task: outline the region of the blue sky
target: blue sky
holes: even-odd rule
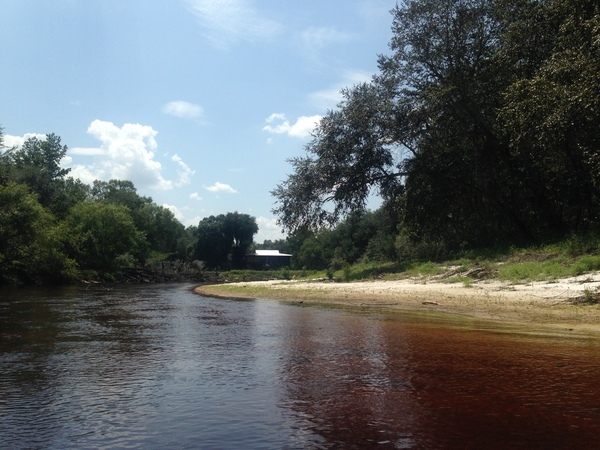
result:
[[[368,79],[377,71],[377,55],[389,52],[392,0],[3,0],[0,7],[0,61],[0,124],[4,129],[6,145],[17,145],[30,135],[57,133],[69,149],[63,165],[72,169],[71,174],[89,184],[94,180],[125,179],[133,181],[139,193],[172,210],[183,225],[196,225],[203,217],[237,211],[255,216],[260,229],[256,242],[283,237],[271,211],[275,202],[270,192],[292,170],[285,159],[302,155],[315,121],[338,103],[340,89]]]

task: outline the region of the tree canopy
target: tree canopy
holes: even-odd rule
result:
[[[277,200],[274,212],[287,231],[330,226],[353,211],[364,209],[369,196],[373,191],[398,208],[404,233],[414,240],[441,240],[452,248],[531,242],[583,231],[597,225],[599,207],[600,73],[600,5],[593,0],[404,0],[392,10],[391,54],[378,56],[379,72],[369,81],[344,90],[342,102],[321,120],[306,148],[306,156],[291,159],[292,173],[271,192]]]
[[[73,281],[81,277],[112,280],[122,269],[171,267],[190,269],[190,273],[202,267],[198,260],[203,260],[209,268],[243,268],[246,254],[258,229],[255,218],[238,212],[207,217],[196,226],[185,228],[170,210],[153,202],[151,198],[139,195],[134,184],[128,180],[96,180],[91,187],[68,176],[70,170],[62,168],[61,161],[66,156],[67,148],[56,134],[27,139],[22,146],[8,149],[4,147],[3,131],[0,126],[0,269],[0,283],[59,283]]]
[[[227,267],[242,268],[245,254],[253,241],[253,236],[257,233],[258,229],[255,218],[246,214],[236,212],[215,216],[211,216],[200,221],[197,230],[196,258],[205,262],[210,268],[223,268]]]
[[[2,206],[0,213],[0,283],[60,283],[74,280],[83,275],[109,279],[122,268],[143,266],[147,263],[178,259],[187,262],[193,262],[194,229],[187,231],[170,210],[155,204],[150,198],[139,196],[133,182],[126,180],[95,181],[92,187],[68,176],[70,170],[62,168],[61,161],[66,156],[67,148],[56,134],[27,139],[21,147],[3,148],[3,131],[0,127],[0,202]]]

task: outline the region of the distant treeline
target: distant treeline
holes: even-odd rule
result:
[[[244,253],[252,243],[252,238],[258,230],[254,217],[236,212],[204,219],[196,226],[184,227],[167,208],[159,206],[148,197],[140,196],[132,182],[125,180],[96,181],[90,186],[69,176],[69,169],[61,168],[60,163],[68,151],[56,134],[48,134],[45,139],[29,138],[21,147],[3,148],[3,133],[0,128],[0,284],[63,283],[81,280],[174,280],[185,279],[204,280],[206,275],[199,276],[203,269],[221,269],[242,267]]]
[[[193,237],[173,215],[169,210],[157,205],[149,198],[138,195],[133,184],[129,181],[113,180],[108,182],[96,181],[91,187],[67,175],[70,171],[61,167],[60,162],[68,150],[56,134],[48,134],[45,139],[30,138],[19,148],[2,148],[0,156],[0,283],[63,283],[80,279],[111,278],[122,268],[142,265],[152,258],[170,258],[189,259]]]

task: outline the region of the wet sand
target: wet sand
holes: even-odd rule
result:
[[[409,279],[390,281],[377,280],[354,282],[333,282],[321,280],[305,281],[285,281],[279,280],[232,283],[199,286],[195,291],[201,295],[231,298],[251,298],[272,299],[294,303],[326,305],[340,307],[369,309],[393,312],[412,311],[422,311],[452,314],[481,319],[556,328],[564,330],[600,333],[600,304],[584,303],[586,293],[598,295],[600,287],[600,272],[547,282],[536,282],[516,284],[494,280],[477,281],[467,285],[460,283],[448,283],[433,277],[425,279]]]

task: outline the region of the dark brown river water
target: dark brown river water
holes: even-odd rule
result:
[[[481,322],[447,321],[428,316],[378,315],[281,304],[271,301],[231,301],[197,296],[185,285],[160,286],[116,286],[111,290],[81,288],[0,290],[0,449],[70,448],[141,448],[145,449],[280,448],[517,449],[600,449],[600,341],[586,336],[528,335]]]

